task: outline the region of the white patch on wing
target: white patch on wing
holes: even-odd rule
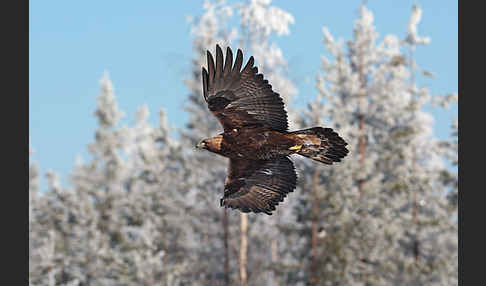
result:
[[[305,145],[320,145],[321,139],[315,136],[309,136],[305,134],[300,134],[296,137],[303,139]]]
[[[269,169],[265,169],[260,172],[263,173],[267,175],[271,175],[274,173]]]

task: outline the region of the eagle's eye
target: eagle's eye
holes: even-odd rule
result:
[[[207,145],[205,141],[204,140],[202,141],[196,145],[196,147],[202,149],[206,149],[207,147]]]

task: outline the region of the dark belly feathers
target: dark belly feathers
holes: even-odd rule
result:
[[[289,137],[287,132],[283,132],[267,129],[269,128],[256,128],[248,128],[237,130],[232,130],[232,132],[226,132],[223,134],[222,149],[222,155],[226,157],[233,158],[244,157],[250,159],[269,159],[279,155],[289,155],[293,153],[287,149],[293,145],[294,141]]]

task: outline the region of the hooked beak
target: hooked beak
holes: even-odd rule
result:
[[[196,148],[201,149],[206,149],[207,147],[206,143],[203,141],[202,141],[196,145]]]

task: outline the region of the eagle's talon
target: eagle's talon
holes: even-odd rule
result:
[[[300,150],[302,147],[302,145],[296,145],[291,147],[288,149],[293,151],[298,150],[296,151]]]

